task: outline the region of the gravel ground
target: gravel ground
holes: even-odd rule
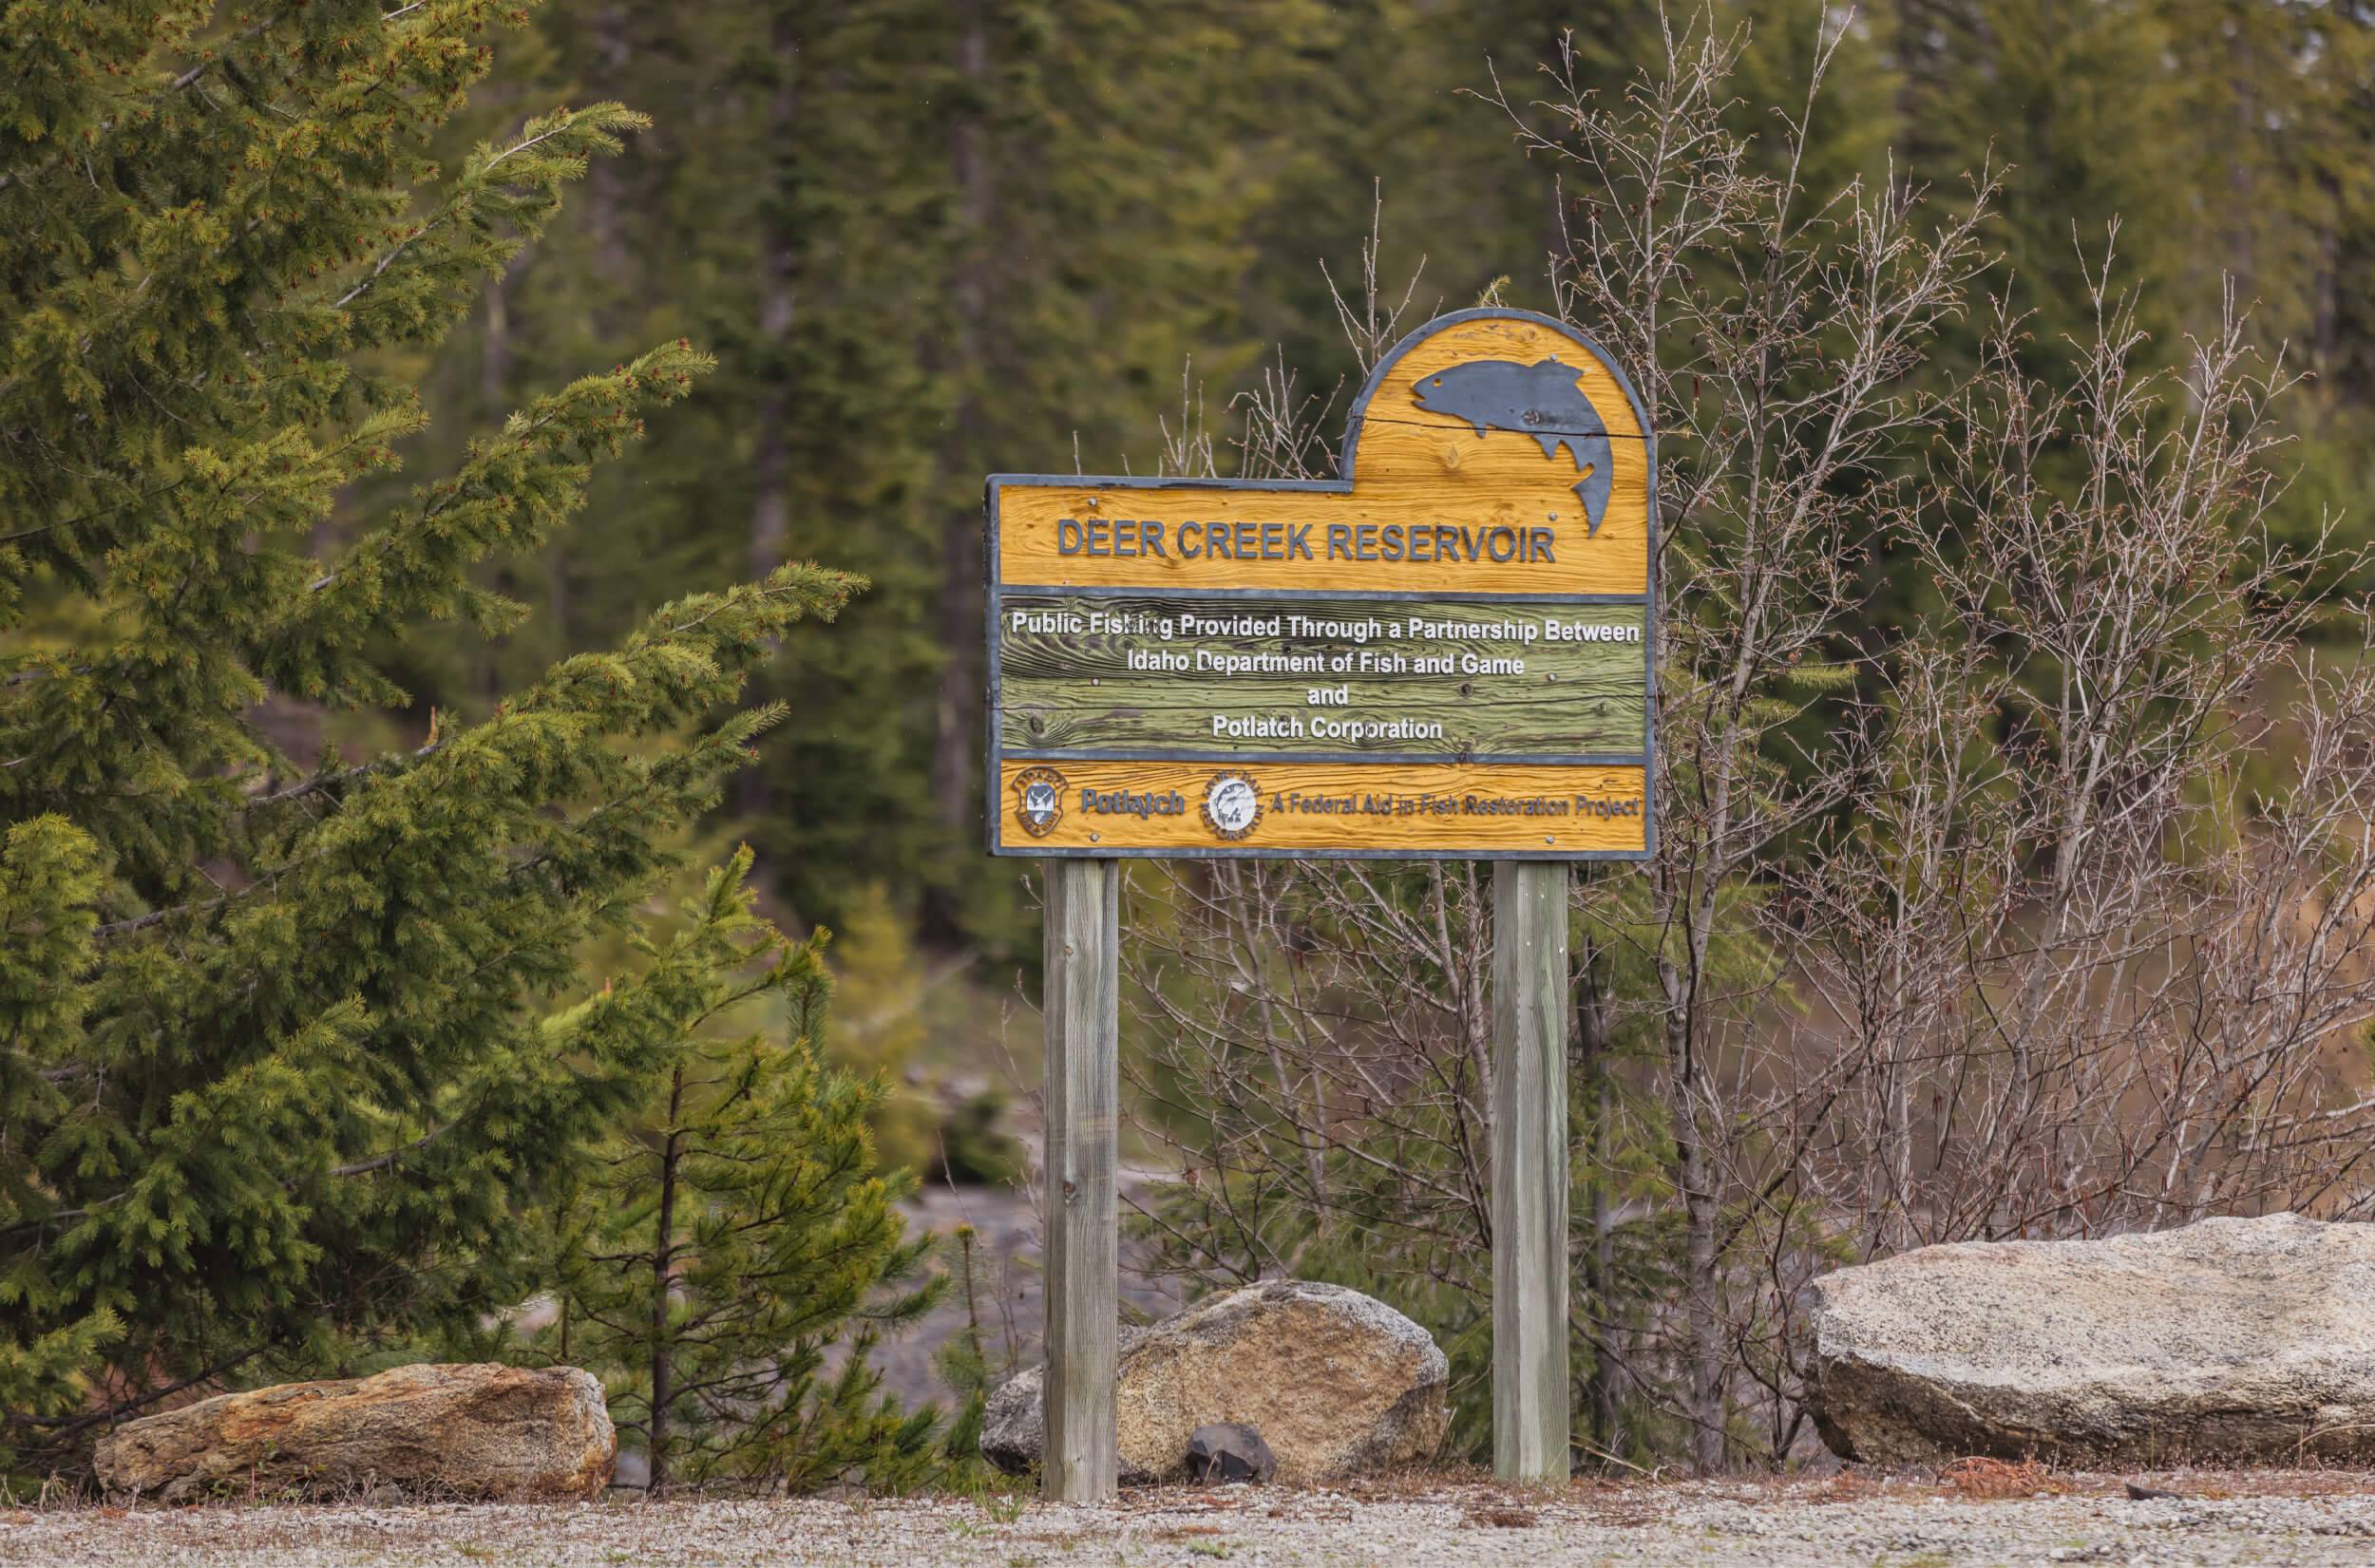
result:
[[[1249,1490],[1133,1492],[1112,1508],[943,1501],[611,1502],[577,1505],[355,1505],[23,1510],[0,1512],[0,1564],[134,1568],[422,1568],[426,1565],[832,1565],[837,1568],[1127,1564],[1141,1568],[1228,1562],[1253,1568],[1454,1568],[1480,1564],[1842,1565],[1909,1568],[2076,1563],[2151,1565],[2282,1564],[2322,1568],[2375,1565],[2375,1475],[2258,1473],[2240,1477],[2170,1476],[2154,1483],[2188,1492],[2182,1500],[2130,1501],[2118,1477],[2057,1476],[2047,1495],[1985,1500],[1929,1481],[1591,1485],[1525,1492],[1482,1485],[1386,1488],[1368,1494]]]

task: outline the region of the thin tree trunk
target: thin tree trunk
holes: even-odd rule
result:
[[[659,1164],[659,1186],[654,1254],[654,1285],[650,1311],[652,1397],[648,1435],[649,1492],[661,1493],[669,1483],[671,1407],[674,1399],[672,1347],[668,1334],[674,1255],[674,1231],[681,1134],[677,1124],[683,1101],[684,1072],[680,1065],[673,1073],[668,1120]]]
[[[1709,1131],[1700,1113],[1701,1028],[1700,987],[1705,974],[1707,928],[1713,917],[1713,897],[1702,888],[1667,901],[1666,926],[1679,909],[1686,924],[1682,938],[1683,963],[1662,954],[1656,962],[1664,1011],[1664,1046],[1670,1079],[1668,1101],[1675,1147],[1674,1175],[1685,1212],[1683,1282],[1686,1334],[1683,1413],[1691,1424],[1689,1449],[1694,1468],[1700,1474],[1715,1474],[1724,1464],[1724,1348],[1720,1312],[1718,1248],[1719,1203],[1707,1145]],[[1708,841],[1719,843],[1728,822],[1730,745],[1718,748],[1719,768]],[[1712,883],[1715,876],[1702,868],[1699,874]]]
[[[1720,1471],[1724,1461],[1723,1348],[1718,1306],[1717,1209],[1708,1162],[1691,1095],[1684,1089],[1677,1108],[1677,1168],[1685,1206],[1684,1286],[1687,1353],[1685,1413],[1692,1425],[1689,1445],[1693,1466],[1700,1475]]]
[[[1618,1321],[1610,1307],[1615,1294],[1613,1185],[1604,1169],[1595,1184],[1592,1199],[1593,1267],[1601,1294],[1594,1307],[1599,1314],[1589,1405],[1597,1444],[1606,1455],[1616,1456],[1624,1440],[1617,1398],[1617,1366]],[[1605,1068],[1595,1086],[1595,1137],[1604,1159],[1608,1146],[1606,1130],[1614,1108],[1610,1082]]]
[[[1716,914],[1717,873],[1702,869],[1703,884],[1694,891],[1684,944],[1688,956],[1687,973],[1665,959],[1659,965],[1666,986],[1668,1051],[1673,1067],[1673,1105],[1680,1181],[1685,1204],[1685,1282],[1689,1351],[1688,1388],[1693,1465],[1701,1475],[1720,1471],[1725,1461],[1725,1349],[1721,1323],[1718,1233],[1720,1206],[1708,1147],[1712,1135],[1700,1089],[1707,1044],[1701,992],[1707,975],[1707,952]],[[1737,727],[1725,733],[1708,842],[1720,846],[1730,825],[1731,765],[1739,744]]]
[[[754,501],[750,546],[751,576],[761,578],[782,563],[788,532],[788,445],[784,434],[790,416],[788,374],[782,358],[795,319],[794,267],[796,240],[784,201],[789,176],[797,95],[799,35],[793,7],[780,5],[770,34],[774,71],[768,114],[769,144],[774,159],[775,189],[766,210],[767,229],[762,245],[762,287],[757,322],[766,385],[755,421]]]
[[[2320,199],[2315,246],[2317,259],[2313,271],[2310,370],[2322,379],[2332,378],[2340,358],[2338,277],[2341,267],[2339,236],[2341,201],[2334,175],[2321,170],[2315,179]]]
[[[485,293],[486,307],[485,323],[481,344],[480,387],[484,410],[490,415],[504,410],[510,360],[507,299],[512,269],[522,264],[522,257],[515,256],[511,265],[492,279]]]
[[[989,301],[986,243],[996,208],[982,111],[990,63],[988,24],[977,0],[957,7],[958,70],[967,85],[963,108],[951,119],[949,155],[963,229],[950,292],[954,316],[954,368],[960,389],[953,414],[946,459],[956,464],[973,463],[978,456]],[[976,715],[981,704],[982,517],[971,504],[950,513],[942,536],[941,584],[936,611],[940,644],[946,653],[939,683],[929,782],[938,819],[954,840],[966,835],[973,822],[975,764],[978,744]],[[958,926],[953,891],[943,886],[927,891],[923,917],[937,936],[954,936]]]
[[[795,273],[796,238],[784,202],[790,173],[798,84],[799,33],[794,7],[779,4],[770,31],[774,76],[768,110],[769,144],[774,161],[775,188],[765,209],[767,227],[762,245],[762,281],[758,313],[758,331],[764,389],[754,417],[753,505],[748,549],[751,577],[764,578],[784,561],[788,529],[788,424],[791,418],[790,377],[785,355],[796,315]],[[745,818],[762,817],[770,805],[767,775],[761,767],[742,769],[735,786],[735,805]]]
[[[1575,1017],[1582,1081],[1589,1086],[1592,1107],[1584,1130],[1589,1194],[1590,1240],[1583,1257],[1592,1355],[1583,1404],[1595,1450],[1613,1455],[1618,1443],[1613,1347],[1613,1201],[1607,1163],[1608,1133],[1612,1105],[1609,1082],[1611,1048],[1609,1024],[1598,980],[1596,944],[1586,940],[1578,952]]]
[[[1659,930],[1669,933],[1682,920],[1681,962],[1662,945],[1656,966],[1664,1011],[1664,1044],[1670,1077],[1669,1111],[1676,1148],[1675,1175],[1685,1207],[1684,1286],[1687,1333],[1685,1414],[1692,1423],[1690,1449],[1695,1469],[1705,1475],[1720,1470],[1725,1459],[1725,1349],[1721,1317],[1718,1230],[1720,1215],[1708,1146],[1715,1134],[1713,1076],[1701,1055],[1710,1047],[1704,992],[1720,888],[1739,863],[1730,846],[1735,791],[1747,789],[1751,738],[1743,731],[1757,664],[1761,652],[1770,583],[1760,584],[1744,603],[1724,695],[1703,727],[1706,742],[1693,747],[1703,758],[1706,802],[1697,858],[1680,879],[1670,863],[1659,862],[1651,900]]]
[[[2264,208],[2254,190],[2255,178],[2264,171],[2258,150],[2265,129],[2255,88],[2252,28],[2249,25],[2235,25],[2230,41],[2231,90],[2233,95],[2236,114],[2235,144],[2228,160],[2230,197],[2229,214],[2233,223],[2228,267],[2238,297],[2249,300],[2257,296],[2259,286],[2257,236],[2254,229]]]
[[[621,160],[615,158],[596,158],[589,162],[585,172],[589,213],[601,275],[597,299],[632,298],[633,282],[624,230]],[[626,8],[622,3],[601,7],[594,15],[591,28],[595,64],[587,85],[596,98],[625,92],[633,60]],[[597,319],[598,330],[610,324]]]

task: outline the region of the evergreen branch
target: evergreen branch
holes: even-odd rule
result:
[[[223,64],[219,55],[199,62],[169,80],[166,90],[177,92],[187,90],[208,73]],[[0,171],[0,193],[4,193],[21,180],[49,172],[67,160],[70,155],[60,153],[33,171]],[[282,11],[268,22],[255,25],[228,42],[244,42],[261,34],[287,18],[292,12]],[[106,118],[94,126],[94,135],[104,137],[117,128],[118,121]]]
[[[653,349],[607,375],[586,377],[516,413],[497,439],[474,450],[455,477],[430,487],[414,516],[381,529],[356,545],[346,559],[307,585],[314,605],[294,608],[273,634],[279,641],[313,631],[343,608],[328,602],[342,584],[351,584],[373,623],[421,609],[431,593],[449,601],[461,585],[461,571],[504,543],[532,543],[545,523],[576,505],[584,479],[573,463],[582,453],[613,450],[641,427],[626,418],[628,406],[674,401],[689,389],[692,378],[713,363],[680,341]],[[390,587],[411,591],[391,596]]]
[[[0,684],[10,688],[34,685],[46,680],[86,676],[98,667],[91,665],[74,665],[61,670],[48,671],[39,670],[15,671],[7,676]]]
[[[241,812],[250,812],[291,802],[363,779],[383,776],[438,754],[450,743],[448,738],[438,738],[406,754],[385,756],[366,763],[317,776],[279,790],[247,799],[238,806]]]
[[[103,940],[142,931],[180,915],[203,913],[218,907],[230,900],[232,895],[224,894],[212,898],[148,912],[140,916],[101,924],[93,929],[94,940]]]
[[[533,230],[542,216],[559,205],[559,183],[582,170],[585,152],[617,150],[613,128],[633,128],[647,122],[619,105],[606,103],[583,111],[562,111],[551,135],[579,130],[582,142],[574,159],[544,160],[528,178],[530,187],[505,200],[484,204],[487,190],[481,185],[485,170],[522,147],[511,148],[466,172],[463,185],[445,216],[486,204],[496,217],[507,217]],[[104,334],[119,331],[135,309],[148,296],[160,272],[154,265],[117,298],[111,318],[88,330],[71,350],[74,361],[86,358]],[[383,86],[399,75],[434,69],[432,58],[408,59],[398,49],[385,56],[385,71],[359,94],[347,94],[332,102],[332,110],[355,113]],[[36,358],[0,381],[0,406],[33,373],[48,368],[48,359]],[[200,271],[227,259],[234,244],[255,235],[263,219],[252,217],[234,239],[226,237],[203,262]],[[281,166],[277,155],[256,172],[255,188],[267,191]],[[225,59],[204,64],[222,66],[245,97],[250,90]],[[390,254],[374,273],[347,296],[352,299],[379,276],[396,253]],[[194,219],[205,210],[202,202],[172,215]],[[206,68],[193,67],[184,85],[200,80]],[[398,249],[400,253],[424,232],[416,229]],[[253,357],[253,348],[238,352],[242,362]],[[221,203],[226,211],[238,205],[232,200]],[[270,22],[252,30],[267,30]]]
[[[408,1155],[443,1139],[463,1118],[438,1126],[410,1143],[374,1157],[332,1167],[327,1174],[333,1178],[347,1178],[374,1172],[393,1165]]]
[[[649,122],[614,103],[595,105],[584,111],[565,111],[525,130],[520,140],[466,172],[454,196],[438,215],[419,225],[384,255],[364,277],[332,304],[342,310],[367,292],[391,265],[423,238],[476,209],[485,175],[506,161],[555,140],[584,134],[588,125],[597,125],[596,138],[606,136],[610,127],[639,128]],[[615,138],[604,150],[616,150]]]
[[[32,1218],[14,1219],[0,1228],[0,1237],[27,1235],[81,1220],[122,1201],[129,1196],[130,1188],[77,1208],[58,1210]]]
[[[216,1363],[203,1370],[135,1398],[72,1418],[40,1418],[9,1412],[7,1418],[11,1424],[47,1429],[52,1442],[103,1423],[111,1426],[130,1413],[227,1374],[270,1349],[273,1342],[266,1340]]]

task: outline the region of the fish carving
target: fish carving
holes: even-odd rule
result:
[[[1412,384],[1416,404],[1426,410],[1449,414],[1471,424],[1479,437],[1493,428],[1530,435],[1549,459],[1564,443],[1582,478],[1572,486],[1585,509],[1588,536],[1595,536],[1605,515],[1612,484],[1612,455],[1605,423],[1580,386],[1580,369],[1548,357],[1530,366],[1505,360],[1469,361],[1422,377]]]

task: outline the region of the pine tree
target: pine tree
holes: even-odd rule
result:
[[[1255,352],[1244,308],[1275,286],[1240,230],[1275,189],[1268,171],[1295,143],[1307,2],[1266,8],[1257,27],[1236,7],[884,0],[861,7],[791,0],[744,7],[639,0],[554,0],[540,28],[550,46],[504,84],[521,94],[629,92],[658,123],[617,162],[617,223],[604,224],[604,193],[575,202],[505,294],[501,353],[488,319],[474,318],[437,371],[437,386],[475,397],[490,363],[514,383],[565,351],[686,333],[719,355],[712,393],[656,419],[653,461],[591,496],[600,529],[561,542],[571,637],[598,639],[675,585],[814,552],[864,575],[875,587],[826,639],[795,631],[785,663],[799,671],[798,718],[774,734],[733,801],[764,882],[796,918],[844,925],[851,893],[876,881],[895,890],[904,917],[928,903],[927,937],[996,956],[1033,950],[1016,881],[979,855],[981,477],[991,469],[1150,466],[1159,449],[1156,415],[1176,410],[1184,359],[1218,390],[1233,386]],[[460,657],[422,672],[424,684],[459,704],[485,684],[484,671]],[[1295,236],[1298,282],[1328,247]]]
[[[2366,501],[2375,476],[2366,455],[2375,420],[2366,273],[2375,233],[2375,179],[2366,155],[2375,128],[2375,17],[2293,0],[2263,6],[2233,0],[2166,0],[2194,175],[2176,214],[2194,231],[2186,295],[2201,326],[2213,319],[2229,286],[2269,358],[2310,381],[2290,399],[2289,419],[2303,439],[2294,451],[2299,477],[2274,520],[2291,542],[2305,545],[2330,525],[2366,538],[2370,527]]]
[[[1946,208],[1966,207],[1971,179],[1985,160],[2004,173],[1986,235],[2001,262],[1989,283],[2029,318],[2028,354],[2039,371],[2057,366],[2064,339],[2092,331],[2087,277],[2103,272],[2115,220],[2118,276],[2141,305],[2139,324],[2153,334],[2154,364],[2172,363],[2180,351],[2180,281],[2198,250],[2202,191],[2187,154],[2186,109],[2170,69],[2175,31],[2162,0],[2118,0],[2072,6],[2050,0],[1905,0],[1897,38],[1905,84],[1900,116],[1917,151],[1907,174],[1934,192]],[[1966,368],[1976,360],[1978,325],[1965,327],[1948,364]]]
[[[663,1061],[653,1098],[571,1196],[562,1228],[558,1320],[545,1336],[558,1358],[609,1372],[614,1419],[642,1443],[653,1490],[736,1476],[799,1491],[855,1478],[878,1487],[912,1482],[930,1464],[934,1412],[902,1415],[866,1362],[881,1331],[928,1308],[943,1282],[914,1283],[930,1238],[907,1239],[894,1202],[914,1185],[910,1171],[878,1175],[866,1121],[882,1103],[882,1083],[825,1067],[816,1055],[828,989],[821,935],[793,945],[753,914],[746,846],[687,909],[687,928],[665,945],[648,945],[650,985],[670,999],[661,1009],[607,993],[585,1004],[586,1016],[628,1007],[657,1030]],[[711,1032],[764,998],[780,998],[789,1019],[788,1040],[761,1030],[726,1038]]]
[[[329,0],[215,17],[208,7],[62,2],[10,9],[0,55],[0,1469],[71,1464],[103,1426],[182,1388],[339,1370],[512,1306],[533,1286],[527,1197],[576,1160],[658,1064],[647,1013],[667,1008],[666,974],[622,976],[608,1006],[546,1022],[589,935],[621,926],[669,864],[666,849],[776,715],[728,707],[795,619],[833,614],[858,583],[808,565],[660,608],[612,651],[566,658],[474,724],[429,716],[398,749],[294,758],[277,740],[291,712],[362,715],[407,701],[395,677],[408,644],[504,632],[524,611],[475,579],[486,562],[533,550],[580,504],[590,475],[710,363],[677,341],[536,398],[437,477],[333,530],[340,496],[426,424],[408,372],[556,208],[561,188],[640,121],[615,104],[544,114],[440,170],[428,143],[489,65],[489,33],[520,14],[480,0]]]

